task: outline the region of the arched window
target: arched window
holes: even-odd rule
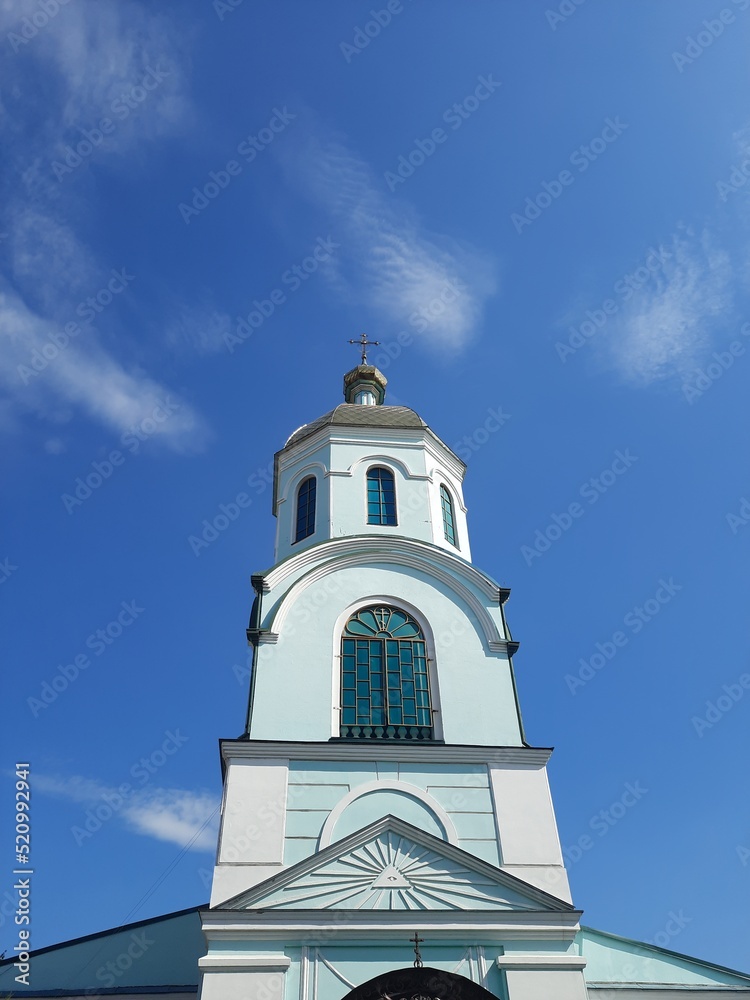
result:
[[[298,489],[297,498],[295,543],[313,534],[315,529],[316,483],[315,476],[304,479]]]
[[[367,490],[368,524],[397,525],[396,514],[395,487],[393,474],[389,469],[381,467],[371,467],[367,473]]]
[[[454,515],[452,498],[447,488],[441,484],[440,489],[440,496],[444,534],[446,540],[452,545],[457,546],[456,540]]]
[[[359,610],[347,623],[342,634],[341,736],[353,738],[386,738],[416,740],[433,739],[432,716],[425,639],[417,622],[406,612],[385,605],[375,605]]]

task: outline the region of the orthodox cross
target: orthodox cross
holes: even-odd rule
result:
[[[381,343],[377,341],[369,341],[366,334],[363,332],[358,340],[349,339],[348,343],[361,346],[362,352],[362,364],[366,366],[367,362],[366,350],[367,346],[375,346]]]
[[[423,964],[420,952],[419,945],[425,940],[418,936],[418,932],[415,931],[414,937],[410,939],[414,944],[414,951],[415,955],[414,964],[414,968],[422,968]]]

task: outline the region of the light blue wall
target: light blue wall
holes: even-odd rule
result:
[[[713,966],[688,957],[672,954],[656,947],[583,927],[577,938],[579,951],[587,960],[585,976],[588,983],[618,983],[622,982],[656,984],[674,983],[689,986],[720,984],[740,986],[750,989],[750,976]]]
[[[470,558],[469,536],[462,492],[463,466],[447,449],[424,430],[390,430],[386,428],[350,428],[330,427],[280,453],[277,486],[277,512],[276,561],[280,560],[326,538],[368,533],[385,538],[392,535],[404,536],[432,542],[466,559]],[[366,471],[372,465],[385,466],[393,472],[396,491],[397,526],[377,526],[367,524]],[[317,501],[315,533],[299,542],[294,541],[296,526],[296,496],[299,485],[308,475],[315,475],[317,483]],[[445,541],[438,488],[442,482],[448,487],[454,502],[454,514],[458,546]]]
[[[479,765],[456,765],[349,763],[342,765],[334,762],[315,761],[290,764],[284,860],[285,865],[293,864],[313,854],[318,847],[321,830],[332,808],[352,790],[378,779],[405,782],[430,796],[448,815],[456,829],[460,848],[494,865],[500,864],[494,814],[486,767]],[[446,840],[438,810],[432,811],[418,799],[388,790],[382,790],[354,800],[344,812],[334,830],[333,840],[338,840],[389,813]]]
[[[385,598],[413,612],[434,639],[434,667],[431,679],[433,706],[441,711],[436,721],[447,744],[523,745],[507,653],[490,651],[472,608],[449,585],[433,576],[429,570],[385,563],[338,568],[335,562],[320,580],[314,581],[310,565],[304,580],[312,580],[308,588],[284,599],[290,588],[290,580],[264,596],[264,627],[278,629],[278,643],[259,645],[257,664],[254,707],[250,734],[253,739],[325,741],[338,734],[338,715],[334,721],[333,710],[339,703],[339,665],[341,617],[352,606]],[[500,607],[489,608],[489,597],[480,597],[489,617],[499,621]],[[324,545],[315,554],[325,561]]]

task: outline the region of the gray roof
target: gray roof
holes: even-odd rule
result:
[[[323,427],[333,425],[340,426],[394,428],[403,429],[408,428],[429,429],[427,424],[410,408],[401,406],[369,405],[342,403],[316,420],[302,426],[291,435],[285,444],[285,448],[298,443]]]

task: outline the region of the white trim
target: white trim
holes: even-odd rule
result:
[[[473,615],[480,625],[480,632],[490,652],[507,653],[509,641],[501,636],[498,625],[474,592],[469,589],[456,571],[457,563],[463,567],[467,565],[438,546],[431,547],[431,556],[440,553],[451,562],[445,569],[427,561],[421,553],[408,550],[404,552],[396,543],[405,540],[389,536],[386,544],[377,553],[377,562],[384,564],[394,563],[400,566],[408,566],[431,575],[449,588]],[[331,559],[319,564],[299,577],[289,588],[277,604],[267,625],[268,631],[260,637],[260,642],[277,642],[291,608],[308,588],[331,573],[332,569],[338,570],[372,564],[374,556],[372,545],[374,540],[369,540],[367,549],[341,553]],[[275,579],[271,587],[278,585]]]
[[[407,480],[429,478],[423,474],[413,472],[406,463],[390,454],[380,452],[371,453],[356,459],[345,470],[337,471],[331,470],[331,474],[353,477],[356,469],[361,465],[367,463],[368,467],[386,466],[391,472],[396,471],[391,466],[396,467]]]
[[[583,970],[588,962],[582,956],[572,955],[556,955],[548,954],[505,954],[497,956],[495,961],[499,969],[532,970],[566,970],[570,969]]]
[[[224,972],[243,971],[250,968],[257,969],[287,970],[291,964],[291,959],[284,955],[268,955],[264,956],[258,955],[213,955],[209,954],[199,959],[198,966],[203,971]]]
[[[519,746],[500,747],[494,746],[465,746],[434,744],[414,744],[407,742],[390,744],[379,741],[347,741],[326,743],[312,742],[223,740],[220,745],[223,760],[283,757],[295,761],[319,760],[344,761],[381,761],[385,762],[458,764],[472,763],[535,767],[545,766],[551,755],[553,749]]]
[[[331,539],[287,557],[263,574],[268,590],[275,589],[310,564],[339,561],[343,556],[354,555],[364,552],[370,560],[374,553],[373,545],[378,545],[377,556],[381,558],[382,536],[369,532],[358,535]],[[454,576],[460,575],[493,603],[499,604],[500,597],[498,584],[463,558],[431,543],[399,535],[389,535],[387,543],[389,552],[411,559],[412,563],[428,570],[435,568],[432,559]]]
[[[295,493],[303,478],[307,478],[312,475],[316,477],[316,490],[318,485],[317,481],[317,477],[314,472],[309,470],[320,470],[324,479],[327,474],[327,469],[324,463],[320,461],[313,461],[295,471],[286,484],[285,492],[278,497],[278,503],[282,503],[289,499],[290,493]]]
[[[513,940],[524,941],[537,940],[573,943],[580,928],[579,921],[582,911],[487,911],[419,911],[420,929],[429,931],[431,941],[455,941],[456,935],[462,940],[471,935],[481,936],[484,941],[500,944]],[[343,923],[335,918],[341,911],[270,909],[259,915],[252,911],[202,911],[202,929],[208,941],[252,940],[289,942],[296,935],[331,933],[340,937]],[[414,911],[373,911],[357,910],[347,914],[345,926],[347,940],[366,941],[370,940],[389,941],[404,932],[413,932]]]
[[[381,790],[388,790],[399,791],[421,801],[425,805],[436,815],[445,832],[445,839],[454,846],[459,847],[458,835],[454,825],[448,814],[436,800],[418,787],[404,781],[386,779],[367,782],[354,788],[338,802],[327,818],[321,831],[318,850],[328,847],[332,842],[333,833],[336,824],[347,806],[360,797]]]

